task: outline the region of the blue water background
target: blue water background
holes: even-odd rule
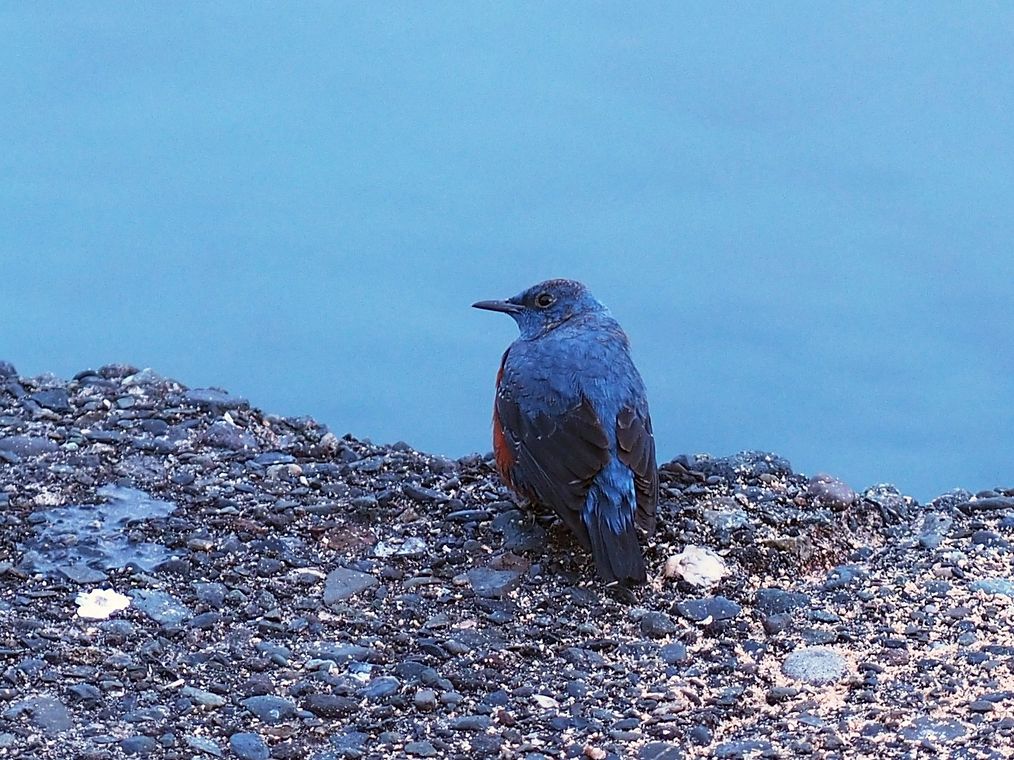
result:
[[[831,471],[858,487],[887,480],[924,499],[950,488],[1014,484],[1014,5],[996,3],[237,3],[88,3],[4,3],[0,12],[0,354],[25,374],[74,372],[113,361],[153,367],[192,386],[221,385],[274,413],[314,415],[340,432],[452,455],[488,450],[491,385],[500,353],[516,332],[508,318],[467,308],[476,299],[508,296],[547,276],[584,280],[626,326],[650,393],[660,458],[699,451],[776,450],[805,472]]]

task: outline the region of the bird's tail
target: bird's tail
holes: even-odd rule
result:
[[[593,557],[599,576],[607,582],[619,581],[625,585],[644,584],[647,578],[644,559],[634,522],[635,500],[631,483],[630,494],[619,492],[595,481],[590,487],[582,517],[588,532]]]

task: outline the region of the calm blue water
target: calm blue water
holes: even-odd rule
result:
[[[63,374],[117,360],[151,367],[193,385],[219,384],[277,413],[315,415],[336,430],[452,455],[488,449],[490,390],[500,352],[516,333],[508,318],[467,308],[476,299],[508,296],[549,275],[584,279],[625,325],[650,391],[660,454],[774,449],[806,472],[829,471],[860,487],[885,479],[924,499],[952,487],[1014,485],[1014,7],[998,3],[855,5],[800,2],[712,9],[711,4],[568,5],[564,3],[6,4],[0,10],[0,354],[26,374]]]

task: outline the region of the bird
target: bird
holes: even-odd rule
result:
[[[648,575],[637,529],[651,535],[655,530],[658,484],[654,438],[644,383],[630,356],[628,337],[606,307],[579,281],[554,278],[535,285],[508,299],[475,302],[472,307],[511,315],[519,329],[519,337],[504,351],[496,377],[492,427],[495,466],[504,484],[524,500],[554,510],[586,550],[590,550],[598,575],[604,582],[624,588],[645,583]]]

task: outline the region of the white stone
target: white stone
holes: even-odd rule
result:
[[[709,548],[692,545],[688,545],[683,551],[670,557],[665,564],[663,573],[667,578],[677,577],[694,586],[708,588],[713,586],[730,574],[729,568],[721,556]]]
[[[112,613],[125,609],[130,606],[130,598],[110,589],[96,589],[91,591],[78,593],[75,601],[78,606],[77,615],[85,619],[103,620],[108,618]]]

